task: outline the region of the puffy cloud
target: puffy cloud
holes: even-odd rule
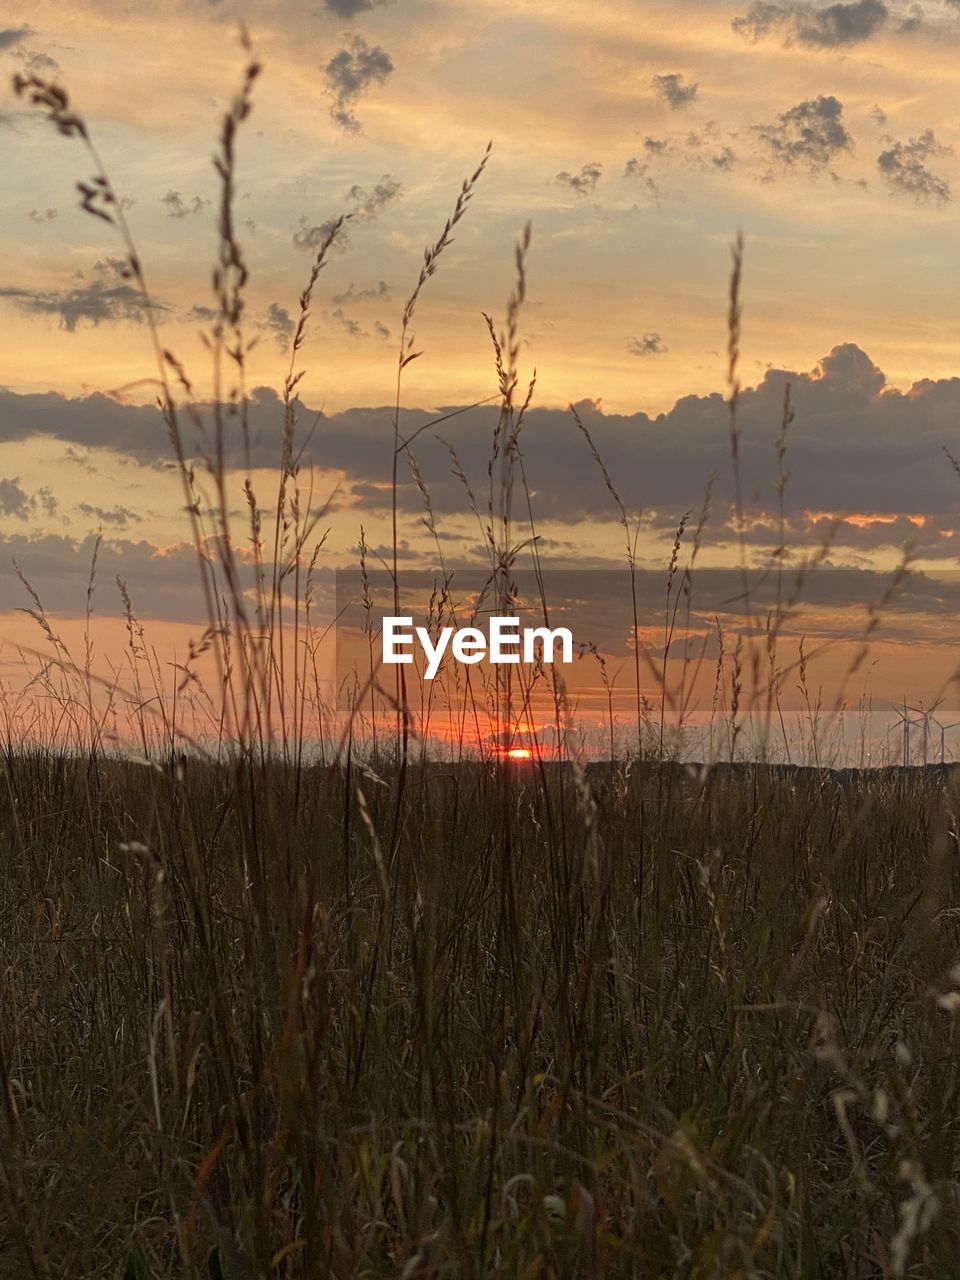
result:
[[[698,83],[686,83],[683,75],[678,73],[655,74],[651,83],[659,100],[666,103],[672,110],[678,110],[688,106],[698,97]]]
[[[777,510],[774,440],[788,381],[796,413],[786,441],[792,476],[784,496],[799,539],[814,540],[828,515],[903,518],[886,529],[890,544],[897,544],[909,520],[923,518],[933,554],[956,555],[949,530],[960,523],[960,485],[942,450],[960,451],[960,378],[920,381],[905,392],[889,387],[884,374],[858,346],[838,345],[809,372],[770,369],[756,386],[743,389],[739,403],[741,479],[760,533],[763,515]],[[580,405],[581,416],[630,508],[662,513],[665,529],[686,509],[697,508],[707,475],[717,472],[715,511],[726,519],[732,494],[726,402],[720,394],[682,397],[667,414],[609,415],[590,402]],[[69,399],[52,393],[22,395],[0,389],[0,441],[17,442],[42,434],[75,445],[108,447],[154,465],[168,459],[168,442],[158,411],[151,407],[119,404],[103,396]],[[531,409],[522,428],[525,466],[539,516],[569,521],[610,516],[609,496],[598,472],[591,480],[589,452],[568,410]],[[392,409],[373,407],[325,415],[310,449],[314,466],[343,473],[353,497],[381,510],[387,500],[392,459]],[[497,409],[483,406],[452,417],[437,430],[453,444],[475,487],[486,477],[487,451]],[[437,513],[463,513],[465,493],[451,472],[448,451],[428,429],[413,446]],[[256,389],[248,414],[254,466],[274,467],[280,455],[284,412],[275,391]],[[432,419],[424,410],[403,409],[400,418],[401,438],[407,438]],[[874,545],[886,532],[881,522],[871,530],[868,522],[848,525],[849,539]],[[415,484],[404,481],[400,502],[410,510],[421,507]],[[243,462],[243,444],[238,428],[227,454],[238,466]]]
[[[360,123],[353,111],[355,104],[375,85],[384,85],[395,68],[391,58],[380,45],[369,46],[361,36],[354,36],[346,47],[340,50],[325,66],[324,73],[328,91],[332,99],[331,114],[334,121],[345,131],[357,133],[360,129]]]
[[[889,140],[891,145],[877,157],[877,167],[891,192],[907,195],[921,203],[946,204],[951,198],[951,191],[947,182],[929,169],[926,162],[931,156],[949,154],[950,148],[938,143],[931,129],[927,129],[907,142]]]
[[[564,170],[556,174],[556,182],[568,187],[578,195],[583,196],[592,194],[602,176],[603,166],[600,162],[592,162],[582,166],[578,173],[572,173]]]
[[[839,156],[852,148],[852,139],[843,122],[843,105],[835,96],[820,95],[816,98],[803,101],[778,116],[775,124],[755,126],[755,131],[770,154],[779,163],[788,167],[803,165],[815,173],[824,170]]]
[[[836,48],[848,46],[868,40],[883,27],[890,15],[884,0],[853,0],[849,3],[837,3],[821,8],[805,3],[780,4],[757,0],[745,15],[735,19],[732,25],[735,31],[754,41],[776,34],[782,36],[785,42],[817,48]]]

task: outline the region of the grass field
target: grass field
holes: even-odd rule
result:
[[[340,222],[319,249],[302,297],[283,394],[278,491],[263,505],[246,482],[249,527],[238,524],[223,442],[245,427],[243,300],[247,272],[233,222],[235,150],[260,68],[251,60],[224,122],[216,160],[222,186],[211,331],[215,396],[205,404],[152,321],[159,403],[181,478],[205,621],[190,660],[207,662],[213,741],[190,742],[122,586],[131,646],[123,689],[141,709],[137,753],[106,742],[92,647],[74,663],[36,594],[31,606],[51,653],[32,685],[50,732],[18,736],[25,702],[7,722],[0,789],[4,874],[0,882],[0,1276],[312,1280],[316,1277],[817,1277],[954,1276],[960,1254],[958,1128],[960,976],[958,784],[949,771],[910,769],[841,775],[743,764],[746,683],[775,649],[780,607],[747,642],[731,637],[717,669],[727,686],[726,766],[689,768],[666,758],[663,721],[650,720],[637,656],[637,733],[607,768],[587,770],[583,761],[429,761],[416,740],[403,673],[386,689],[386,737],[374,753],[345,734],[325,763],[314,762],[311,578],[323,545],[299,477],[297,384],[313,293]],[[489,503],[465,494],[480,523],[498,601],[507,602],[521,550],[537,543],[519,440],[527,403],[517,369],[530,233],[523,234],[502,333],[491,327],[502,412],[491,450]],[[84,124],[61,89],[31,74],[16,89],[84,150],[94,176],[81,185],[82,207],[119,236],[130,285],[150,296],[128,225]],[[399,602],[397,473],[409,460],[442,563],[431,499],[398,428],[403,369],[415,357],[414,312],[483,174],[485,158],[464,184],[402,312],[394,437],[392,589]],[[737,475],[741,244],[735,246],[728,321],[728,430]],[[636,573],[638,528],[581,423],[610,499],[630,574]],[[688,585],[710,502],[698,523],[682,519],[665,579]],[[205,443],[199,461],[185,452],[186,427]],[[788,401],[777,446],[783,490]],[[360,680],[360,711],[376,675]]]
[[[920,771],[848,786],[815,772],[793,780],[760,769],[696,778],[679,768],[624,768],[589,782],[556,771],[478,766],[411,768],[398,811],[396,778],[381,787],[348,768],[210,767],[194,762],[172,771],[52,753],[5,757],[0,820],[8,855],[2,885],[3,1275],[162,1276],[949,1276],[957,1256],[958,954],[956,792]]]

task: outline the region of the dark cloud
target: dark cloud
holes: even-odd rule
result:
[[[949,154],[950,148],[937,142],[932,130],[928,129],[906,142],[890,140],[891,145],[877,157],[877,167],[891,192],[910,196],[918,202],[942,205],[950,201],[952,193],[947,182],[929,169],[926,162],[932,156]]]
[[[384,280],[380,280],[376,286],[355,291],[352,281],[346,291],[333,296],[332,301],[336,306],[375,300],[382,301],[388,300],[391,296],[390,286]]]
[[[0,299],[7,299],[27,314],[56,316],[60,327],[68,332],[74,332],[83,321],[95,327],[104,323],[141,322],[146,318],[149,307],[140,290],[125,283],[116,283],[102,279],[96,279],[78,287],[66,290],[36,290],[0,285]],[[164,305],[154,302],[153,311],[168,310]]]
[[[755,131],[775,161],[786,167],[805,166],[814,174],[826,169],[842,154],[852,149],[852,139],[843,122],[843,106],[836,97],[820,95],[814,99],[805,100],[778,116],[775,124],[755,126]]]
[[[374,330],[374,335],[379,339],[383,341],[389,341],[391,335],[391,331],[386,325],[379,321],[375,321],[373,326]]]
[[[18,27],[11,27],[0,29],[0,51],[18,48],[32,33],[32,29],[25,24]]]
[[[281,348],[287,348],[294,334],[295,325],[288,310],[275,303],[270,303],[262,327],[267,331],[272,334]]]
[[[0,479],[0,516],[12,516],[25,520],[39,512],[52,518],[57,512],[57,502],[48,488],[43,487],[34,494],[28,494],[23,488],[18,477]]]
[[[869,113],[870,118],[877,124],[882,126],[886,123],[888,118],[886,113],[879,105],[875,104],[871,109]]]
[[[337,17],[344,20],[350,20],[361,13],[368,12],[385,3],[387,0],[324,0],[324,8]]]
[[[656,74],[651,82],[659,100],[664,102],[673,110],[679,110],[689,105],[698,97],[698,83],[685,83],[684,76],[678,73]]]
[[[634,336],[629,338],[626,343],[627,349],[632,355],[643,357],[662,354],[666,353],[667,349],[659,333],[653,332],[647,332],[640,338]]]
[[[765,0],[757,0],[745,15],[734,20],[733,29],[754,42],[775,34],[781,36],[787,45],[794,43],[812,48],[838,48],[866,41],[882,28],[889,16],[889,10],[882,0],[854,0],[850,3],[837,3],[820,8],[808,3],[770,3]]]
[[[670,150],[671,145],[668,139],[659,139],[648,135],[644,138],[643,145],[644,152],[649,156],[659,156],[664,154]]]
[[[33,209],[29,211],[27,216],[33,221],[37,223],[44,223],[52,221],[56,219],[59,211],[55,208],[47,208],[43,210]]]
[[[86,517],[95,519],[102,524],[118,528],[126,528],[131,523],[138,523],[143,519],[138,513],[119,505],[109,509],[87,503],[82,501],[78,506],[78,510]]]
[[[360,123],[353,111],[354,106],[372,86],[385,84],[395,67],[391,58],[379,45],[370,47],[362,37],[354,36],[347,47],[340,50],[325,66],[324,73],[328,92],[332,98],[331,117],[345,131],[357,133],[360,129]]]
[[[571,173],[567,171],[562,171],[556,174],[556,182],[568,187],[578,195],[584,196],[592,194],[602,176],[603,165],[597,161],[583,165],[579,173]]]
[[[321,223],[311,225],[305,216],[300,216],[298,228],[293,234],[293,247],[314,253],[327,239],[333,230],[337,220],[332,218]],[[335,251],[341,253],[345,252],[349,243],[347,227],[343,226],[339,231],[331,247]]]
[[[161,203],[165,206],[168,216],[177,219],[181,219],[201,213],[210,204],[209,200],[196,196],[186,201],[178,190],[170,189],[161,199]]]
[[[852,546],[898,545],[919,517],[933,556],[956,558],[960,535],[958,480],[942,449],[960,453],[960,377],[920,381],[904,392],[888,386],[883,372],[853,343],[835,347],[811,372],[770,369],[756,386],[744,388],[739,402],[741,480],[760,544],[777,508],[775,440],[787,381],[791,384],[795,415],[787,440],[790,479],[784,498],[797,542],[811,545],[833,516],[858,516],[842,530]],[[718,394],[682,397],[667,414],[604,414],[597,402],[580,404],[581,415],[630,509],[642,508],[667,530],[684,510],[698,509],[707,476],[716,471],[715,521],[729,539],[732,491],[726,402]],[[0,389],[0,442],[18,443],[36,436],[55,437],[66,445],[111,448],[150,465],[168,461],[168,440],[155,408],[119,404],[103,396],[69,399],[52,393],[22,395]],[[565,521],[613,515],[601,475],[593,471],[586,445],[567,410],[531,409],[523,426],[524,465],[539,516]],[[392,408],[385,406],[325,414],[308,451],[314,467],[344,473],[355,498],[381,510],[388,500],[393,444]],[[463,514],[466,499],[437,433],[454,445],[476,493],[485,482],[488,449],[498,410],[487,407],[469,410],[418,436],[414,451],[437,514]],[[248,419],[254,467],[275,467],[282,438],[284,409],[275,391],[260,388],[254,391]],[[400,416],[400,437],[406,439],[432,419],[424,410],[403,409]],[[422,509],[414,482],[405,479],[399,499],[406,510]],[[238,466],[244,463],[240,429],[227,442],[228,457]],[[891,523],[862,524],[870,516],[897,517]]]
[[[30,510],[30,498],[21,485],[18,478],[2,478],[0,482],[0,515],[8,516],[12,515],[25,519]]]
[[[199,622],[204,617],[195,552],[187,545],[162,550],[145,541],[134,541],[113,535],[104,537],[99,549],[94,610],[98,616],[122,616],[123,606],[114,580],[118,576],[127,582],[135,612],[140,616],[174,621]],[[26,591],[16,577],[15,561],[37,592],[46,611],[76,616],[84,610],[96,535],[92,533],[80,541],[56,533],[43,536],[0,535],[0,593],[11,608],[16,601],[31,605]]]
[[[382,209],[399,199],[403,192],[403,185],[391,175],[386,172],[369,192],[357,183],[350,187],[346,194],[346,198],[355,204],[354,216],[366,220],[375,218]]]

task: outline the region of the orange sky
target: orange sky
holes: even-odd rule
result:
[[[201,399],[212,385],[201,334],[208,317],[218,191],[209,155],[244,61],[236,30],[245,21],[264,69],[239,141],[235,218],[247,265],[248,388],[282,383],[312,248],[333,216],[352,213],[343,252],[332,250],[312,300],[298,391],[318,427],[299,478],[325,510],[323,566],[355,565],[361,524],[373,559],[389,545],[389,417],[350,417],[394,402],[400,313],[461,186],[492,139],[493,153],[467,212],[418,302],[413,326],[419,357],[404,370],[400,401],[429,415],[497,392],[485,311],[500,329],[515,280],[514,246],[527,220],[533,226],[520,324],[519,379],[538,378],[530,426],[527,466],[542,555],[569,566],[623,561],[616,507],[564,406],[577,401],[632,516],[642,512],[636,555],[645,567],[664,563],[685,509],[693,527],[710,472],[719,472],[698,562],[706,567],[775,555],[781,480],[793,565],[830,539],[829,564],[889,571],[909,541],[920,569],[954,564],[954,479],[943,447],[960,454],[955,252],[960,149],[954,82],[960,14],[944,5],[678,2],[637,8],[631,0],[545,5],[528,0],[319,0],[146,7],[40,0],[0,26],[0,62],[7,74],[38,74],[68,86],[120,194],[158,305],[160,341],[184,361]],[[100,433],[86,397],[117,392],[133,406],[154,394],[148,330],[117,269],[123,252],[109,226],[78,209],[75,182],[91,178],[92,160],[9,93],[0,107],[5,179],[0,196],[2,355],[0,422],[0,584],[7,650],[22,632],[11,611],[25,602],[11,566],[16,557],[58,619],[83,613],[83,564],[98,529],[103,535],[97,609],[116,617],[113,576],[130,576],[135,605],[172,650],[181,627],[198,618],[179,478],[137,425]],[[428,535],[418,491],[404,460],[399,534],[407,563],[482,561],[484,534],[461,489],[444,492],[451,466],[432,429],[416,445],[438,537]],[[746,237],[739,375],[744,386],[744,547],[738,545],[725,406],[730,245],[739,228]],[[443,426],[478,493],[487,482],[475,424]],[[780,479],[775,444],[785,380],[797,388],[797,413]],[[250,477],[269,537],[275,455],[261,454]],[[246,542],[244,473],[237,469],[226,487],[237,537]],[[903,652],[892,647],[876,670],[885,697],[894,697]]]

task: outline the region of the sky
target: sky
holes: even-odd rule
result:
[[[450,564],[483,562],[483,534],[449,449],[483,507],[496,409],[497,377],[485,315],[500,332],[516,277],[515,244],[531,224],[518,358],[521,387],[537,376],[522,443],[541,553],[557,566],[606,567],[623,561],[618,511],[570,405],[574,404],[628,513],[641,515],[640,564],[663,565],[685,512],[693,528],[712,485],[699,562],[709,567],[763,561],[785,540],[790,564],[811,556],[876,577],[876,597],[908,545],[916,569],[935,578],[957,567],[959,478],[945,450],[960,457],[959,266],[960,137],[954,77],[960,39],[959,0],[718,3],[544,0],[332,0],[138,4],[39,0],[0,19],[2,189],[0,203],[0,614],[20,642],[24,596],[14,560],[56,617],[82,618],[93,545],[99,535],[97,612],[121,613],[113,578],[124,576],[140,614],[172,636],[200,613],[178,475],[152,399],[154,369],[142,298],[121,273],[123,253],[111,227],[81,209],[76,184],[92,177],[90,158],[11,90],[12,77],[36,75],[68,88],[119,194],[153,294],[160,337],[189,371],[199,402],[212,393],[203,333],[210,323],[218,186],[210,156],[246,59],[237,33],[244,23],[262,69],[238,143],[235,219],[250,273],[245,310],[253,449],[251,487],[268,511],[280,451],[283,385],[302,292],[318,245],[338,215],[350,215],[316,285],[298,368],[304,480],[323,509],[323,571],[356,564],[361,525],[373,558],[388,551],[393,418],[402,309],[466,179],[493,146],[467,208],[416,304],[416,350],[399,386],[403,434],[421,431],[414,452],[436,537],[424,525],[423,489],[405,463],[400,484],[401,559],[428,564],[439,545]],[[727,314],[732,242],[744,235],[739,421],[743,541],[737,535],[727,402]],[[244,458],[233,440],[230,501],[242,523]],[[778,458],[786,384],[795,411]]]

